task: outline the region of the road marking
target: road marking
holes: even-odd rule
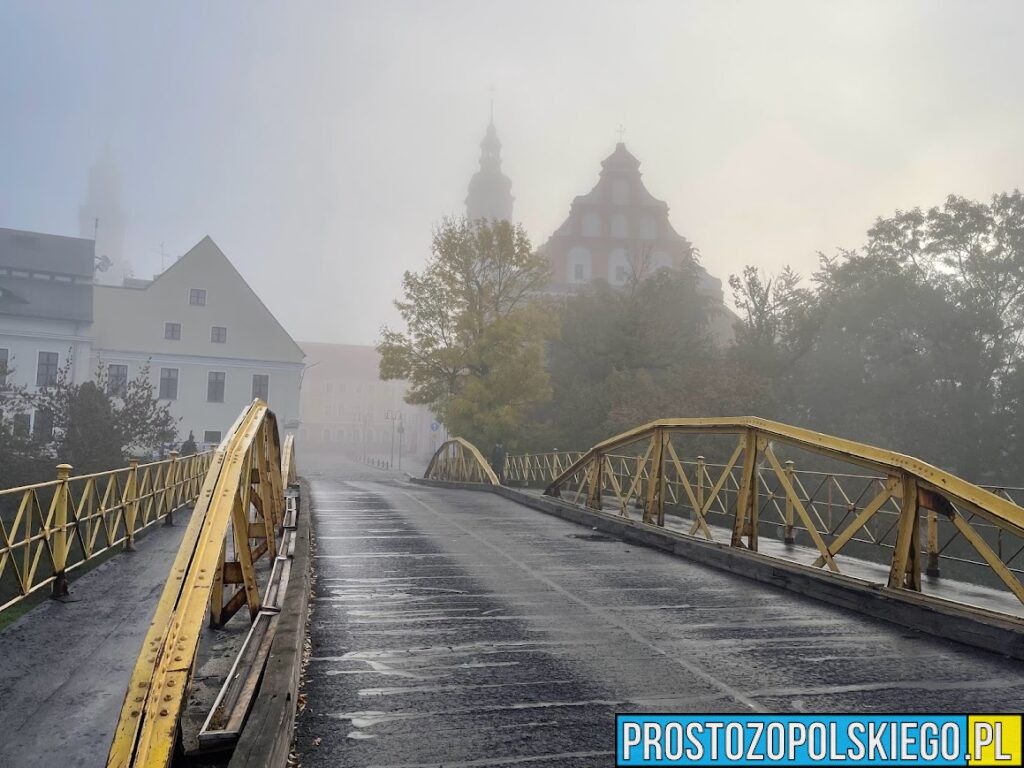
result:
[[[397,491],[417,503],[428,511],[502,556],[532,578],[542,583],[601,619],[623,631],[633,639],[668,660],[715,687],[737,702],[756,712],[768,711],[750,697],[698,666],[684,659],[679,658],[654,643],[610,613],[592,604],[548,578],[536,572],[536,570],[480,536],[451,517],[404,490]]]

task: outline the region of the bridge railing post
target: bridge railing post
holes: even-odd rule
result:
[[[933,578],[940,577],[939,558],[938,529],[938,514],[934,511],[929,511],[926,518],[927,524],[927,550],[926,575]],[[1000,536],[1003,529],[998,529]]]
[[[702,455],[698,455],[696,465],[696,497],[699,509],[694,511],[694,519],[690,522],[696,522],[702,515],[705,499],[705,487],[704,483],[706,471],[705,464],[705,457]]]
[[[59,598],[67,596],[69,592],[66,574],[67,558],[69,552],[68,533],[69,492],[68,483],[72,466],[65,463],[57,465],[57,476],[58,484],[55,489],[53,500],[54,511],[51,544],[55,576],[52,588],[52,597]]]
[[[135,527],[139,505],[138,492],[138,471],[139,461],[136,457],[129,460],[130,465],[125,488],[122,498],[126,531],[126,535],[124,547],[125,551],[135,551],[134,543]]]
[[[604,455],[600,453],[596,453],[593,459],[587,475],[588,483],[587,502],[587,506],[593,509],[601,509],[602,505],[603,474],[604,472]]]
[[[664,430],[659,428],[653,433],[650,454],[651,463],[648,478],[644,522],[664,526],[664,511],[665,477],[664,466],[665,442],[669,435]]]
[[[916,478],[905,474],[901,479],[902,489],[902,500],[888,583],[889,588],[897,589],[901,588],[921,591],[919,544],[919,515],[918,488]]]
[[[794,514],[794,505],[788,493],[785,493],[784,530],[784,543],[790,546],[795,545]],[[784,473],[793,487],[794,471],[794,461],[788,459],[784,465]]]
[[[756,430],[748,429],[743,433],[743,457],[742,474],[736,501],[735,517],[731,541],[732,546],[738,547],[743,546],[743,537],[747,537],[746,548],[757,552],[758,541],[757,500],[757,458],[759,438]]]
[[[175,450],[169,452],[170,458],[164,475],[165,483],[165,490],[163,497],[166,506],[164,526],[173,526],[173,512],[178,500],[179,489],[178,482],[178,472],[179,468],[178,461],[179,451]]]

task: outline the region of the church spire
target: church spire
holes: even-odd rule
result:
[[[473,222],[480,219],[501,220],[511,220],[514,199],[511,193],[511,181],[501,171],[501,143],[498,137],[493,118],[493,91],[492,93],[490,111],[490,121],[480,146],[481,150],[479,163],[480,169],[471,179],[465,204],[467,217]]]

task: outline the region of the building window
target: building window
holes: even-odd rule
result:
[[[36,386],[43,387],[57,384],[59,362],[58,353],[40,351],[38,355],[37,375]]]
[[[9,350],[5,348],[0,348],[0,386],[1,386],[7,383],[7,379],[9,362]]]
[[[658,251],[652,254],[650,260],[650,272],[652,273],[662,269],[671,269],[673,265],[671,257],[666,253]]]
[[[569,281],[575,283],[582,283],[588,281],[592,274],[591,270],[592,260],[591,254],[588,249],[580,247],[573,247],[568,254],[568,271]]]
[[[625,249],[613,249],[609,255],[609,281],[615,285],[623,285],[627,283],[634,270],[635,266]],[[638,275],[642,278],[645,275]]]
[[[180,340],[181,336],[181,324],[174,322],[166,322],[165,327],[164,338],[168,340]]]
[[[601,220],[599,215],[593,212],[589,212],[584,215],[582,222],[582,235],[586,237],[599,237],[601,234]]]
[[[107,384],[108,394],[113,397],[119,397],[124,398],[127,393],[128,379],[128,366],[119,364],[109,364],[107,371]]]
[[[204,443],[209,444],[217,444],[221,442],[222,436],[221,431],[209,430],[204,431]]]
[[[263,374],[254,374],[252,377],[252,398],[255,399],[257,398],[265,402],[269,402],[269,375]]]
[[[177,399],[178,385],[178,377],[179,371],[175,368],[160,368],[159,393],[159,399],[173,400]]]
[[[27,413],[15,413],[12,419],[13,430],[15,435],[21,437],[28,437],[31,427],[31,416]]]
[[[612,202],[616,205],[628,205],[630,189],[628,180],[620,179],[615,181],[612,187]]]
[[[53,415],[50,411],[40,410],[35,412],[33,422],[33,435],[36,440],[47,442],[51,440],[53,435]]]
[[[211,371],[208,375],[208,383],[207,402],[223,403],[225,391],[225,373]]]
[[[640,226],[640,237],[644,239],[657,239],[657,222],[654,216],[650,215],[646,215],[641,219]]]
[[[211,341],[215,343],[226,343],[227,337],[227,327],[213,326],[211,330]]]
[[[626,216],[622,214],[614,214],[610,220],[611,237],[622,238],[629,238],[629,233],[628,222]]]
[[[206,289],[201,289],[193,288],[189,290],[189,304],[193,306],[206,306]]]

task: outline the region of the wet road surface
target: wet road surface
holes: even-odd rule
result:
[[[662,553],[631,545],[490,494],[420,487],[373,471],[346,468],[311,480],[317,575],[311,615],[312,654],[304,689],[306,704],[298,722],[297,745],[303,766],[566,766],[613,766],[614,712],[803,712],[1019,711],[1024,708],[1024,670],[1014,661],[921,635]]]

